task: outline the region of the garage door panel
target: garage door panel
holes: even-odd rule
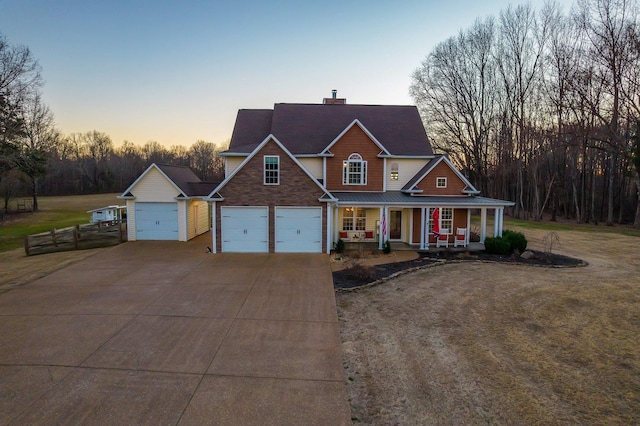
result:
[[[221,207],[221,217],[222,227],[221,231],[223,252],[240,252],[257,253],[268,252],[268,209],[265,207]]]
[[[135,206],[136,239],[141,240],[178,240],[178,211],[176,203],[146,203],[138,202]]]
[[[276,237],[275,246],[276,252],[285,253],[317,253],[322,252],[322,210],[320,207],[316,208],[296,207],[276,207]]]

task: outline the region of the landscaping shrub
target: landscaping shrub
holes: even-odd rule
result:
[[[344,253],[345,249],[345,242],[341,239],[340,239],[335,243],[335,247],[334,248],[336,253]]]
[[[522,253],[526,250],[527,246],[527,241],[523,233],[518,232],[510,230],[505,230],[503,233],[503,239],[509,240],[510,246],[510,252],[517,250]]]
[[[391,244],[389,240],[386,240],[383,245],[383,251],[385,254],[389,254],[391,251]]]
[[[488,254],[492,254],[505,255],[509,253],[511,245],[510,241],[504,238],[500,237],[487,237],[485,240],[485,249]]]
[[[375,267],[371,266],[366,266],[360,263],[356,263],[351,266],[345,269],[345,273],[349,276],[357,280],[367,282],[374,281],[376,277],[376,272]]]

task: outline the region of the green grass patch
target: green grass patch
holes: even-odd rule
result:
[[[22,214],[23,217],[8,225],[0,227],[0,252],[16,249],[24,246],[24,237],[28,235],[51,231],[53,229],[60,229],[74,226],[77,224],[89,223],[90,215],[84,212],[57,210],[55,211],[46,211],[34,213]]]
[[[115,198],[117,194],[93,194],[95,195],[56,197],[39,197],[40,211],[33,213],[12,213],[5,216],[4,221],[0,223],[0,252],[12,250],[24,247],[24,237],[28,235],[51,231],[53,229],[60,229],[90,222],[91,215],[85,211],[92,209],[117,204],[119,200]]]

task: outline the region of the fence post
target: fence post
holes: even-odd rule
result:
[[[24,238],[24,242],[25,252],[28,257],[30,253],[29,246],[29,236],[27,235],[26,234]]]
[[[51,232],[52,240],[55,247],[57,247],[58,246],[56,236],[56,230],[54,227]]]
[[[78,248],[79,232],[80,234],[79,228],[79,224],[76,224],[74,228],[73,237],[74,235],[74,249],[77,250]]]

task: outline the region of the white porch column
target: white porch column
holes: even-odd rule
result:
[[[379,209],[378,230],[379,249],[382,250],[383,242],[384,237],[382,233],[382,224],[383,218],[384,206]]]
[[[499,214],[498,216],[499,220],[499,225],[498,232],[498,236],[502,236],[503,232],[504,211],[504,208],[500,208],[499,210],[498,208]]]
[[[388,238],[389,224],[388,207],[384,206],[380,208],[379,223],[380,221],[379,230],[379,249],[383,249],[383,244]],[[386,231],[383,235],[383,218],[386,223],[385,230]]]
[[[424,233],[425,225],[425,209],[421,208],[420,232],[420,242],[419,240],[420,245],[420,249],[425,249],[425,231]]]
[[[216,202],[212,202],[211,204],[212,208],[211,207],[212,215],[212,231],[211,229],[212,235],[212,253],[217,253],[217,232],[216,211]]]
[[[327,238],[326,245],[326,252],[328,255],[331,251],[333,240],[333,234],[332,230],[333,226],[333,205],[330,203],[326,203],[326,240]]]
[[[480,235],[480,242],[484,244],[484,242],[486,238],[486,228],[487,212],[485,207],[481,208],[481,214]]]
[[[466,228],[467,230],[465,238],[465,247],[468,246],[470,238],[471,224],[470,215],[471,217],[471,209],[467,209],[467,221]]]
[[[425,216],[423,232],[425,243],[425,249],[429,249],[430,245],[429,236],[429,225],[432,218],[429,207],[425,207],[427,208],[424,208]]]
[[[386,221],[385,219],[386,225],[386,232],[384,236],[384,241],[385,241],[389,240],[390,230],[390,224],[389,219],[390,221],[389,213],[389,209],[386,205],[384,208],[385,215]]]
[[[339,219],[337,203],[332,210],[333,221],[335,225],[334,228],[333,232],[332,239],[333,240],[337,241],[339,238],[339,230],[341,229],[341,225],[338,224]]]
[[[494,211],[494,229],[493,236],[496,237],[499,235],[500,235],[499,232],[500,223],[499,218],[499,210],[501,209],[495,208]]]

